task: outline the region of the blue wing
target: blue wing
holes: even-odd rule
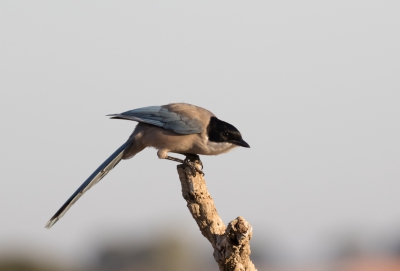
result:
[[[200,120],[186,116],[182,114],[168,110],[168,109],[162,106],[149,106],[151,107],[146,107],[132,110],[124,112],[120,114],[112,114],[107,116],[112,116],[112,119],[123,119],[132,120],[153,125],[160,127],[167,130],[173,131],[179,134],[192,134],[201,133],[204,129],[202,124]]]

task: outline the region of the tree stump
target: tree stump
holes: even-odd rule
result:
[[[229,223],[227,228],[218,214],[212,198],[207,189],[205,180],[202,174],[197,174],[193,176],[192,171],[183,164],[178,166],[178,172],[182,188],[182,194],[187,203],[187,207],[195,220],[202,234],[211,244],[214,250],[214,259],[217,261],[220,271],[255,271],[257,270],[250,259],[250,240],[252,236],[252,226],[242,217],[238,217]]]

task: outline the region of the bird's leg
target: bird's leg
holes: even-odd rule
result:
[[[166,156],[165,159],[181,163],[184,163],[184,160],[177,158],[169,156]]]
[[[186,156],[187,157],[183,160],[181,160],[181,159],[169,156],[166,156],[165,159],[181,163],[183,164],[179,166],[188,167],[189,167],[192,175],[195,176],[196,176],[197,172],[203,175],[204,177],[204,175],[203,171],[197,168],[196,164],[200,164],[201,165],[201,169],[203,169],[203,165],[198,155],[194,154],[182,154]]]

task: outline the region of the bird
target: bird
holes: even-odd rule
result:
[[[202,173],[195,164],[198,163],[202,166],[200,159],[198,155],[218,155],[229,151],[238,146],[249,148],[249,144],[244,141],[240,132],[232,125],[219,119],[211,112],[201,107],[185,103],[172,103],[167,105],[157,106],[152,106],[135,109],[118,114],[110,114],[111,119],[118,119],[129,120],[138,122],[134,130],[126,142],[121,146],[90,175],[87,179],[72,195],[53,216],[44,227],[50,229],[69,209],[84,193],[97,183],[122,160],[131,158],[147,147],[152,147],[158,150],[157,152],[158,158],[170,160],[182,163],[190,167],[192,174]],[[169,156],[169,153],[181,154],[186,156],[185,160]]]

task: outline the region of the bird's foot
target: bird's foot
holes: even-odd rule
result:
[[[186,157],[184,161],[182,166],[185,167],[189,167],[190,170],[193,177],[195,177],[198,172],[204,176],[205,175],[203,171],[202,172],[203,166],[199,156],[195,154],[185,154]],[[201,167],[201,169],[198,168],[198,165],[202,166]]]

